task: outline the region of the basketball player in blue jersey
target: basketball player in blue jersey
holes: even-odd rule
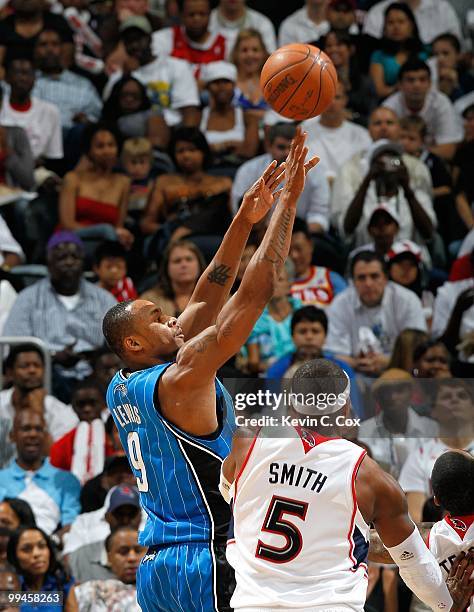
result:
[[[218,491],[222,461],[229,454],[234,423],[231,399],[216,377],[217,370],[240,349],[273,293],[279,273],[288,255],[297,201],[304,187],[305,175],[319,161],[316,157],[306,163],[305,134],[298,131],[285,164],[279,167],[273,162],[248,192],[214,259],[199,281],[188,306],[178,319],[166,315],[151,302],[140,300],[116,304],[104,317],[103,330],[108,344],[123,360],[127,367],[115,375],[108,388],[107,401],[136,478],[142,504],[149,518],[138,541],[149,547],[137,573],[137,599],[144,612],[205,612],[230,610],[233,575],[225,559],[225,544],[231,513]],[[275,201],[273,192],[284,176],[285,181],[263,240],[248,266],[238,291],[226,302],[237,272],[242,253],[253,224],[263,219]]]

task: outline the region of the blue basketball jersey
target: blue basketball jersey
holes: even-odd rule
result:
[[[203,437],[193,436],[182,431],[163,417],[159,408],[158,393],[158,380],[171,362],[131,373],[127,377],[119,370],[109,385],[107,393],[107,404],[117,426],[122,444],[126,452],[133,472],[136,477],[142,505],[148,516],[144,530],[140,533],[139,542],[146,546],[208,541],[225,542],[230,519],[229,507],[220,494],[218,488],[222,462],[230,451],[235,422],[232,399],[221,383],[216,379],[216,400],[219,428],[215,434]]]

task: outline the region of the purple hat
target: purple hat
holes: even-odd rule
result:
[[[83,252],[84,250],[84,245],[80,238],[74,233],[66,230],[62,230],[52,235],[47,244],[47,251],[48,253],[60,244],[65,243],[72,243],[77,245],[79,249]]]
[[[121,506],[128,505],[139,507],[139,495],[137,489],[133,487],[126,485],[118,485],[114,490],[111,495],[109,501],[108,512],[112,512]]]

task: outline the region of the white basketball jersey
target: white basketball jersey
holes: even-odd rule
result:
[[[434,524],[429,533],[429,538],[428,542],[430,550],[439,563],[444,577],[447,578],[453,562],[457,555],[461,552],[466,552],[470,550],[474,550],[474,515],[469,516],[455,517],[447,516],[442,520]],[[474,612],[474,604],[472,601],[468,612]]]
[[[234,519],[234,537],[227,544],[227,559],[236,571],[237,586],[230,604],[235,609],[261,610],[271,608],[295,610],[302,609],[318,611],[363,611],[367,588],[367,557],[369,537],[369,528],[359,512],[355,496],[355,479],[359,465],[366,453],[358,446],[342,439],[329,439],[300,428],[289,428],[284,435],[292,437],[266,437],[263,429],[255,439],[235,484],[233,511]]]

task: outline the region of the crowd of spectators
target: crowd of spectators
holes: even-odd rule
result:
[[[274,3],[255,0],[0,0],[0,334],[10,346],[4,363],[0,399],[0,580],[11,589],[62,591],[67,609],[135,611],[135,572],[145,549],[137,544],[137,531],[143,523],[135,482],[105,402],[106,385],[122,363],[104,344],[101,318],[114,303],[140,297],[153,301],[168,315],[178,316],[185,308],[201,273],[216,251],[246,192],[272,159],[285,160],[297,125],[268,107],[259,84],[262,65],[277,46],[295,42],[313,43],[329,54],[339,75],[335,99],[320,116],[302,122],[310,151],[322,159],[307,178],[293,232],[290,255],[270,301],[239,354],[223,367],[223,377],[255,377],[261,385],[279,388],[299,363],[322,356],[343,365],[350,379],[353,413],[362,420],[359,431],[351,434],[403,486],[413,520],[420,521],[432,511],[430,473],[435,460],[447,447],[474,451],[474,259],[474,39],[462,0],[302,0]],[[370,566],[367,610],[406,610],[410,604],[394,569]],[[235,292],[273,211],[250,235],[234,287]]]

